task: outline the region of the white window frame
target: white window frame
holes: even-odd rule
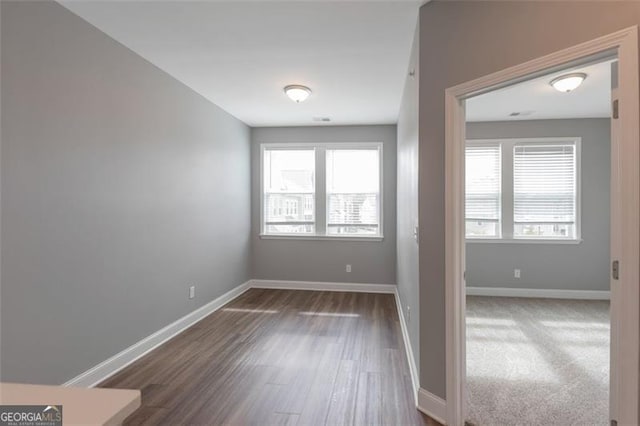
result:
[[[357,241],[382,241],[384,237],[384,203],[383,142],[351,142],[349,143],[260,143],[260,150],[260,231],[259,238],[264,239],[322,240]],[[379,200],[377,208],[379,221],[378,234],[372,235],[331,235],[327,233],[327,216],[328,194],[326,188],[327,175],[326,166],[326,153],[327,149],[352,150],[366,150],[377,149],[379,153]],[[313,149],[315,153],[315,233],[309,234],[277,234],[265,232],[264,191],[264,152],[269,149],[295,150],[300,149]]]
[[[501,222],[501,237],[482,238],[465,237],[466,243],[521,244],[578,244],[582,242],[581,229],[581,204],[582,199],[581,172],[581,137],[539,137],[537,138],[503,138],[481,139],[467,139],[467,144],[479,145],[486,144],[499,144],[501,153]],[[575,144],[576,162],[576,195],[575,218],[576,233],[575,238],[522,238],[514,237],[514,183],[513,179],[514,167],[514,146],[528,143],[537,144],[561,144],[571,143]]]

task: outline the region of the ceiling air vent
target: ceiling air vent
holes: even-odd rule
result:
[[[527,111],[518,111],[510,113],[509,116],[512,117],[528,116],[534,113],[536,111],[529,110]]]

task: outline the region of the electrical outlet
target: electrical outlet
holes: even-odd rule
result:
[[[346,272],[349,273],[350,273],[352,269],[351,270],[351,266],[352,265],[348,264],[346,266]]]
[[[521,270],[519,269],[514,269],[514,277],[519,279],[520,277],[521,279]]]
[[[195,286],[190,286],[189,289],[189,299],[194,299],[195,297]]]

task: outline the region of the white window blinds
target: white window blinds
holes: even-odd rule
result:
[[[520,238],[576,238],[576,201],[577,197],[576,156],[576,143],[565,143],[543,144],[525,143],[527,144],[515,144],[513,161],[514,177],[514,236]]]
[[[501,199],[501,148],[499,143],[482,144],[469,144],[466,148],[466,165],[465,169],[466,189],[466,231],[467,237],[474,238],[500,237]]]

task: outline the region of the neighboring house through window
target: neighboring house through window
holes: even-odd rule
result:
[[[262,235],[316,236],[339,237],[345,236],[366,237],[382,237],[382,198],[381,187],[382,143],[359,143],[355,144],[307,144],[303,145],[281,144],[261,144],[262,163]]]
[[[282,149],[271,149],[263,151],[263,194],[264,232],[275,234],[310,234],[315,232],[315,219],[313,211],[305,215],[298,215],[292,204],[297,203],[313,206],[315,199],[315,151],[312,147],[307,149],[288,150]]]

